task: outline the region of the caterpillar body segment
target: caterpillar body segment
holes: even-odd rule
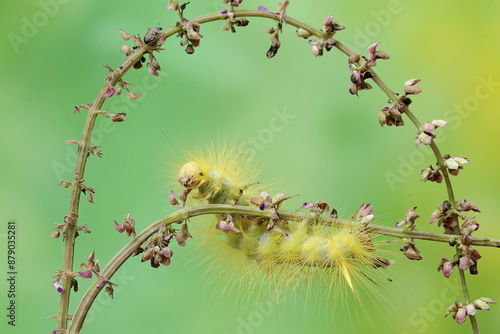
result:
[[[217,277],[227,276],[232,278],[222,280],[241,285],[246,276],[248,283],[245,288],[250,290],[255,288],[248,286],[257,281],[255,271],[248,267],[253,262],[269,281],[269,292],[273,295],[286,288],[306,284],[323,286],[323,290],[330,291],[339,289],[343,286],[348,286],[355,294],[358,283],[369,287],[373,283],[374,269],[381,267],[386,268],[390,263],[375,246],[370,235],[363,231],[366,225],[361,224],[348,228],[338,228],[323,225],[316,216],[297,222],[284,222],[275,228],[269,228],[268,219],[235,215],[219,215],[216,227],[225,238],[225,242],[233,252],[227,251],[225,255],[238,253],[243,256],[236,266],[229,265],[230,261],[224,256],[217,255],[216,249],[211,250],[221,263],[215,267],[227,273],[215,273]],[[225,168],[212,169],[209,163],[200,159],[184,164],[179,173],[179,181],[186,189],[197,190],[195,197],[213,204],[252,205],[252,197],[247,194],[248,185],[240,186],[223,176]],[[220,243],[213,243],[214,248],[221,247]],[[238,275],[230,270],[240,270]]]
[[[203,167],[198,162],[189,162],[182,167],[179,174],[179,182],[185,187],[189,189],[198,189],[198,193],[195,198],[206,200],[210,204],[250,205],[250,199],[243,192],[246,187],[241,188],[237,187],[230,181],[215,172]]]

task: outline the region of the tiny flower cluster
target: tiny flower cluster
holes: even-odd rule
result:
[[[374,74],[369,67],[376,66],[376,59],[388,59],[390,58],[385,52],[379,51],[376,49],[380,42],[372,44],[368,48],[369,54],[365,61],[360,63],[361,58],[361,54],[354,54],[350,56],[348,60],[350,69],[352,73],[350,78],[351,82],[351,86],[348,91],[353,95],[358,95],[358,91],[363,90],[368,90],[372,88],[372,86],[364,80],[368,79],[373,78]]]
[[[192,236],[188,229],[188,225],[185,221],[181,226],[179,230],[174,229],[171,225],[166,225],[150,238],[150,240],[136,250],[135,255],[143,253],[141,260],[141,262],[145,262],[149,260],[152,267],[157,269],[161,265],[167,266],[171,263],[171,259],[173,252],[169,245],[172,239],[175,239],[177,243],[180,247],[185,247],[187,238],[192,238]],[[183,223],[180,220],[178,224]]]
[[[88,258],[87,264],[81,262],[80,267],[81,271],[77,272],[76,276],[83,278],[90,278],[94,275],[100,278],[100,279],[96,286],[97,289],[100,289],[106,285],[107,285],[105,289],[106,292],[112,299],[114,290],[112,286],[116,286],[116,284],[112,282],[101,274],[99,264],[98,266],[99,259],[95,260],[95,253],[96,252],[92,251]],[[72,285],[78,287],[77,283],[75,279],[73,279]]]
[[[457,156],[453,158],[448,154],[443,155],[444,161],[444,168],[446,168],[451,175],[458,175],[459,171],[462,169],[464,164],[469,164],[469,160],[463,156]],[[443,178],[439,166],[435,165],[431,165],[421,171],[421,181],[425,182],[426,181],[441,183]]]
[[[279,193],[273,197],[270,196],[266,191],[262,190],[260,191],[259,192],[259,197],[254,197],[251,199],[251,203],[259,207],[262,211],[266,210],[270,208],[275,208],[273,209],[278,210],[281,204],[286,200],[290,198],[291,197],[286,197],[286,193]]]
[[[270,48],[269,49],[266,54],[267,58],[273,58],[276,54],[281,45],[279,38],[279,33],[282,29],[283,23],[284,22],[283,18],[286,12],[286,10],[289,4],[289,1],[283,1],[278,4],[278,9],[280,16],[279,15],[278,25],[276,29],[272,27],[269,28],[267,32],[270,34],[270,38],[272,43]]]
[[[398,100],[389,105],[384,106],[378,116],[381,126],[385,125],[392,126],[392,125],[399,126],[403,126],[404,122],[402,118],[402,114],[405,113],[408,107],[412,102],[408,95],[416,95],[420,93],[421,89],[415,85],[421,80],[419,79],[412,79],[405,82],[404,87],[404,95],[399,96]],[[369,62],[371,64],[375,64],[376,59],[390,59],[384,57],[385,53],[380,54],[380,51],[376,51],[376,50],[373,46],[377,47],[378,43],[376,43],[369,48],[371,48]],[[438,126],[434,125],[434,127],[431,131]]]
[[[443,202],[443,204],[438,205],[438,209],[433,212],[430,218],[430,222],[431,224],[437,220],[438,220],[438,226],[443,226],[445,234],[453,234],[453,229],[458,226],[458,219],[459,217],[464,220],[468,218],[459,213],[468,211],[481,212],[474,204],[470,203],[464,199],[456,202],[456,209],[452,209],[452,204],[447,200]]]
[[[216,229],[222,230],[223,232],[227,233],[231,231],[237,233],[242,233],[240,232],[242,231],[235,227],[232,216],[230,215],[226,215],[228,216],[224,219],[220,219],[216,225]]]
[[[259,209],[263,211],[269,209],[274,209],[274,212],[271,218],[271,223],[268,224],[267,228],[266,233],[273,229],[285,236],[288,234],[282,229],[281,224],[289,224],[286,220],[281,219],[278,213],[278,211],[282,203],[294,196],[286,197],[286,193],[282,192],[272,197],[265,190],[261,190],[258,196],[251,198],[251,203],[259,207]]]
[[[118,224],[116,220],[114,222],[116,230],[120,233],[126,232],[127,237],[131,236],[135,238],[136,234],[135,227],[135,220],[131,218],[131,213],[128,213],[125,219],[123,224]]]
[[[438,267],[438,271],[442,270],[446,278],[450,277],[453,271],[453,267],[457,265],[460,270],[468,270],[473,275],[478,273],[477,267],[477,263],[481,256],[478,251],[471,246],[473,238],[472,233],[478,230],[479,224],[472,218],[462,215],[461,212],[468,211],[480,212],[476,205],[475,206],[464,199],[456,202],[456,209],[454,209],[449,201],[446,201],[437,207],[439,208],[432,213],[430,220],[430,224],[438,220],[438,226],[443,226],[445,234],[453,234],[455,230],[459,227],[459,218],[464,220],[460,230],[460,247],[463,253],[461,256],[451,261],[443,257]]]
[[[403,238],[403,241],[407,244],[399,249],[404,252],[405,257],[411,260],[421,260],[423,256],[420,256],[420,251],[417,249],[413,238]],[[415,229],[415,222],[419,215],[416,215],[416,207],[411,207],[407,212],[403,220],[399,220],[395,225],[397,227],[404,227],[405,230],[414,231]]]
[[[331,37],[337,32],[335,31],[343,30],[345,27],[338,24],[337,22],[333,21],[334,15],[330,15],[325,18],[323,24],[323,28],[320,30],[325,34],[318,40],[312,39],[307,41],[311,46],[311,50],[315,57],[322,56],[323,54],[323,50],[330,51],[336,43],[336,40]],[[309,38],[312,34],[308,31],[300,27],[297,31],[297,36],[303,38]]]
[[[196,22],[191,22],[183,17],[183,13],[185,9],[189,2],[181,4],[179,4],[178,0],[170,0],[166,8],[170,11],[176,11],[180,18],[180,22],[176,22],[178,27],[183,27],[183,31],[179,32],[178,37],[183,38],[180,43],[181,46],[186,46],[185,51],[188,54],[193,54],[195,50],[194,48],[199,46],[201,38],[204,36],[200,34],[200,24]]]
[[[415,212],[417,207],[411,207],[407,212],[403,220],[396,222],[395,226],[398,227],[403,227],[411,231],[415,230],[415,225],[414,225],[417,218],[419,218],[419,215],[416,215]]]
[[[360,207],[356,216],[356,221],[360,222],[361,224],[366,226],[370,223],[375,219],[375,215],[373,215],[373,207],[369,203],[365,203]]]
[[[325,201],[319,200],[318,202],[314,203],[310,202],[306,202],[302,204],[302,209],[307,209],[311,212],[315,213],[316,214],[320,214],[331,211],[329,206]]]
[[[231,30],[232,34],[236,32],[235,26],[240,27],[244,27],[248,25],[249,24],[249,20],[245,18],[236,18],[236,15],[232,12],[230,12],[226,9],[224,9],[220,11],[221,14],[226,15],[227,15],[226,20],[226,24],[222,27],[224,31],[226,31]]]
[[[491,308],[489,304],[497,304],[493,299],[485,297],[481,297],[473,302],[468,304],[464,306],[461,301],[457,301],[448,308],[446,312],[445,317],[451,313],[454,320],[459,324],[461,324],[465,322],[467,318],[467,315],[471,316],[475,316],[478,310],[490,310]]]
[[[442,120],[434,120],[431,122],[426,121],[422,127],[422,128],[417,131],[417,137],[415,138],[416,142],[416,147],[419,147],[421,143],[422,144],[426,145],[430,145],[432,141],[436,136],[433,131],[438,128],[444,126],[448,124],[446,121]]]

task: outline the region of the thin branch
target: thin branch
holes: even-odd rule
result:
[[[258,208],[245,206],[219,205],[204,205],[191,208],[187,208],[179,210],[155,222],[141,232],[115,255],[101,272],[102,276],[108,279],[112,277],[125,261],[131,257],[138,247],[161,228],[172,223],[202,215],[217,214],[226,214],[252,216],[271,219],[273,212],[272,210],[262,211]],[[397,228],[375,225],[368,225],[366,229],[368,232],[400,238],[409,238],[433,241],[444,242],[456,241],[459,237],[452,235],[415,231],[407,231]],[[91,285],[86,292],[76,310],[72,321],[69,328],[68,333],[79,333],[90,307],[102,288],[97,290],[96,285],[100,279],[98,278]],[[359,226],[359,223],[345,220],[324,217],[320,217],[321,222],[326,225],[337,227],[346,227]],[[301,213],[285,211],[279,211],[279,216],[283,219],[292,221],[298,221],[313,217],[311,213]],[[474,238],[472,244],[485,246],[500,247],[500,240],[496,239],[486,239]]]
[[[59,329],[63,330],[67,328],[71,281],[71,277],[69,273],[73,272],[74,249],[80,198],[82,190],[81,182],[90,150],[90,141],[96,118],[105,100],[104,95],[110,86],[114,86],[133,65],[146,53],[151,51],[150,45],[142,45],[135,50],[117,70],[113,72],[112,80],[108,80],[102,88],[88,112],[83,134],[72,184],[69,211],[65,236],[65,248],[63,270],[68,275],[62,275],[62,285],[65,290],[61,295],[60,309],[57,316]],[[217,214],[224,213],[243,214],[270,218],[270,214],[262,212],[255,208],[230,206],[216,206],[212,205],[178,211],[153,224],[145,230],[120,251],[110,262],[103,271],[103,275],[109,279],[140,244],[157,231],[159,226],[190,217],[205,214]],[[449,235],[426,232],[412,232],[394,228],[373,225],[368,227],[369,232],[387,235],[402,238],[410,238],[442,242],[459,241],[460,235]],[[96,288],[97,280],[91,286],[80,303],[70,326],[69,333],[78,333],[81,327],[90,306],[99,292]],[[450,180],[442,156],[434,142],[430,144],[447,185],[448,196],[452,205],[456,206]],[[261,10],[234,10],[235,17],[261,17],[279,21],[280,13]],[[326,37],[322,31],[283,14],[283,21],[292,26],[303,29],[320,38]],[[225,20],[227,15],[216,12],[188,20],[192,22],[204,23],[219,20]],[[398,101],[398,96],[374,73],[373,80],[389,97],[393,101]],[[500,240],[473,238],[472,245],[500,247]],[[169,37],[183,30],[184,25],[176,25],[163,31],[160,35]],[[281,212],[283,218],[291,220],[298,219],[305,215],[288,212]],[[355,53],[338,41],[334,45],[339,50],[349,56]],[[405,112],[419,130],[422,126],[416,117],[409,110]],[[352,224],[352,222],[335,220],[334,225]],[[465,284],[465,277],[461,270],[462,283]],[[324,222],[329,223],[333,222],[325,217]],[[475,323],[475,319],[471,316],[471,321]]]

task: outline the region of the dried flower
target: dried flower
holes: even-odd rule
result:
[[[448,261],[444,263],[443,266],[442,270],[445,277],[448,278],[450,277],[453,272],[453,266],[454,266],[453,262],[449,261]]]
[[[452,158],[448,155],[444,156],[445,160],[445,164],[447,168],[448,168],[451,175],[457,175],[459,171],[459,170],[464,169],[462,165],[467,164],[469,164],[469,160],[465,157],[461,156],[457,156],[453,158]]]
[[[439,167],[431,165],[430,166],[426,168],[421,171],[421,181],[423,182],[428,181],[440,183],[442,182],[443,177],[440,171]]]
[[[376,50],[377,46],[381,43],[379,42],[375,43],[374,43],[368,47],[368,51],[369,53],[367,63],[370,66],[375,66],[376,64],[376,60],[379,59],[386,59],[384,60],[390,59],[389,55],[388,55],[384,52]]]
[[[120,28],[119,31],[122,38],[126,41],[130,39],[131,37],[132,39],[132,35],[129,34],[124,31]]]
[[[410,80],[405,82],[404,87],[404,91],[406,95],[415,95],[419,94],[422,90],[418,87],[414,86],[422,80],[418,79],[412,79]]]
[[[169,201],[170,205],[178,205],[179,203],[176,198],[174,191],[172,190],[169,195]]]
[[[467,316],[467,311],[465,308],[461,307],[462,308],[459,308],[454,316],[453,316],[455,320],[458,324],[462,324],[466,320]]]
[[[114,95],[116,91],[114,87],[113,86],[109,86],[106,92],[103,96],[104,98],[108,98]]]
[[[130,91],[128,91],[127,96],[127,97],[129,100],[133,100],[137,99],[143,95],[141,94],[137,94]]]
[[[55,287],[57,292],[61,293],[64,292],[64,288],[60,285],[58,281],[54,281],[53,283],[53,287]]]

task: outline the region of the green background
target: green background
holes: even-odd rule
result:
[[[212,138],[253,145],[263,180],[280,180],[278,190],[301,195],[296,202],[324,200],[346,217],[365,201],[374,204],[378,223],[392,226],[411,206],[418,206],[418,230],[442,231],[427,222],[434,208],[446,198],[444,185],[419,182],[420,170],[435,161],[428,147],[415,148],[413,125],[380,128],[376,116],[387,99],[379,89],[361,92],[359,98],[348,95],[349,75],[346,58],[336,50],[314,59],[307,42],[296,37],[294,28],[285,26],[280,50],[274,60],[264,57],[271,41],[265,31],[272,23],[266,19],[250,18],[250,25],[234,34],[222,31],[220,21],[202,26],[203,39],[193,55],[187,56],[174,37],[166,41],[165,51],[156,56],[163,68],[157,81],[143,70],[129,72],[126,77],[143,97],[133,102],[116,95],[103,106],[111,112],[128,112],[123,124],[99,118],[92,142],[103,149],[103,158],[90,157],[85,177],[87,184],[96,188],[95,205],[82,201],[79,222],[88,224],[93,234],[78,237],[75,263],[84,262],[93,249],[103,265],[128,241],[113,228],[113,220],[121,221],[131,211],[139,230],[174,210],[168,204],[168,190],[177,189],[169,164],[179,158],[178,148],[186,144],[199,147]],[[62,265],[63,241],[49,237],[54,223],[61,222],[68,210],[69,190],[56,186],[63,179],[70,181],[75,160],[74,147],[62,142],[71,138],[80,139],[86,113],[72,114],[74,105],[92,102],[108,73],[101,65],[118,66],[123,59],[118,28],[141,35],[151,26],[175,25],[176,15],[166,10],[166,1],[43,1],[1,2],[1,108],[0,221],[1,254],[5,254],[7,220],[17,221],[18,309],[16,328],[6,327],[6,284],[2,278],[0,301],[2,333],[51,332],[57,322],[46,318],[57,313],[59,296],[51,285],[51,278]],[[318,28],[329,13],[347,28],[335,36],[356,51],[366,53],[366,46],[380,40],[379,48],[392,56],[390,61],[379,61],[375,69],[395,91],[402,91],[404,81],[420,77],[423,93],[413,98],[412,109],[421,121],[445,118],[451,124],[436,131],[441,152],[467,156],[472,163],[452,179],[457,198],[464,198],[480,207],[478,236],[500,238],[498,219],[498,163],[499,84],[484,88],[483,80],[498,82],[500,47],[497,40],[499,3],[495,1],[359,1],[292,1],[287,13]],[[195,266],[204,255],[176,247],[172,266],[154,269],[136,259],[130,260],[116,278],[117,288],[114,301],[100,295],[90,314],[83,333],[127,332],[244,333],[360,332],[385,333],[470,333],[469,321],[459,327],[452,319],[442,317],[447,306],[463,297],[457,287],[457,272],[447,281],[436,269],[440,257],[454,254],[448,245],[416,241],[424,259],[413,263],[397,254],[400,242],[388,245],[398,263],[389,272],[394,282],[383,290],[384,300],[366,301],[365,312],[351,302],[332,310],[311,305],[277,305],[278,310],[264,313],[253,305],[217,298],[217,292],[199,278],[205,269]],[[500,251],[481,247],[480,275],[468,278],[471,296],[500,299],[498,283]],[[497,305],[491,312],[480,311],[477,316],[481,333],[497,332],[500,324]],[[193,0],[185,15],[192,17],[224,8],[219,1]],[[292,115],[280,130],[268,132],[277,112]],[[241,8],[276,7],[278,1],[258,2],[246,0]],[[80,291],[72,296],[72,310],[90,282],[80,279]],[[9,39],[14,34],[26,39],[15,47]],[[36,23],[35,30],[26,30],[26,22]],[[6,273],[5,255],[1,266]]]

